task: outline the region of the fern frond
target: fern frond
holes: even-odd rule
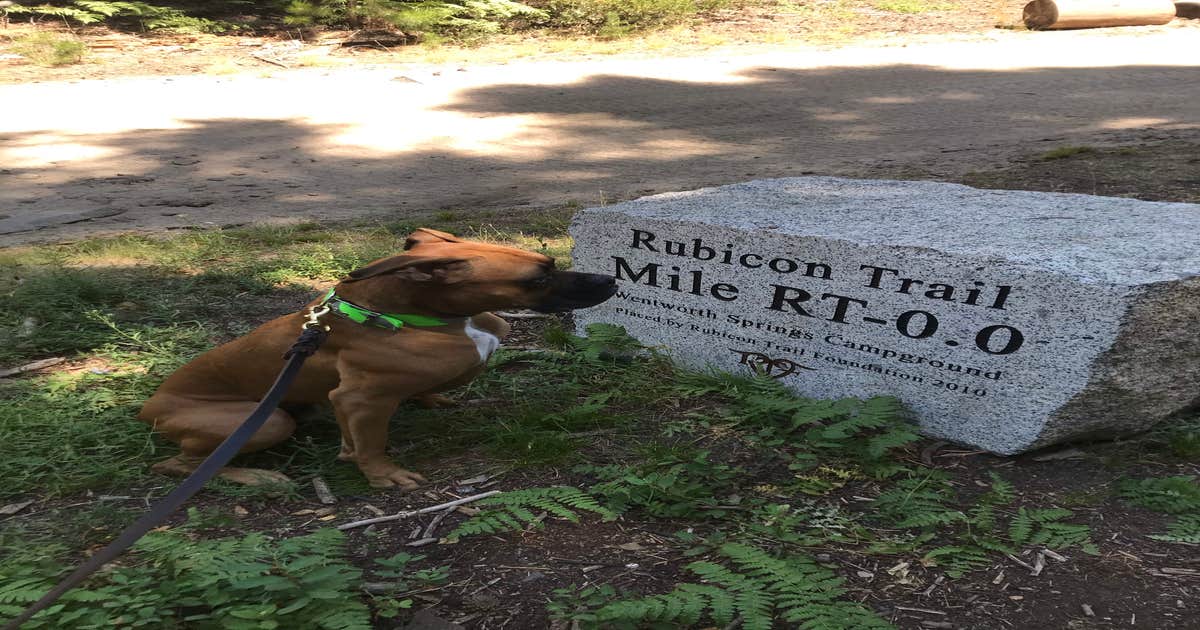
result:
[[[681,628],[690,627],[706,619],[719,626],[727,626],[736,619],[746,630],[771,630],[780,619],[790,622],[792,626],[814,630],[855,629],[881,630],[892,627],[871,611],[857,604],[837,599],[845,594],[840,577],[807,556],[776,557],[757,547],[740,543],[725,543],[716,550],[722,561],[702,560],[687,565],[687,570],[701,578],[702,584],[683,583],[668,593],[602,604],[585,618],[604,628],[661,627]]]
[[[986,536],[985,537],[975,538],[974,543],[981,549],[995,553],[1004,554],[1009,554],[1016,553],[1018,549],[994,537]]]
[[[924,528],[965,520],[965,514],[947,505],[953,498],[952,489],[948,482],[946,474],[940,471],[930,470],[921,475],[914,475],[897,481],[892,487],[879,495],[873,505],[881,517],[894,522],[897,527],[906,528]]]
[[[1127,502],[1152,510],[1169,514],[1200,513],[1200,485],[1195,477],[1189,476],[1162,477],[1136,480],[1131,479],[1122,481],[1118,485],[1119,494]]]
[[[987,554],[983,549],[967,546],[943,546],[930,551],[922,559],[922,563],[943,568],[946,574],[952,578],[956,578],[989,564],[990,560]]]
[[[1176,542],[1194,544],[1200,544],[1200,514],[1193,514],[1180,517],[1170,524],[1166,534],[1152,535],[1148,537],[1155,540],[1167,542]]]
[[[1091,529],[1086,525],[1056,522],[1042,523],[1040,529],[1029,539],[1032,544],[1044,546],[1053,549],[1061,549],[1077,545],[1081,546],[1091,542]]]
[[[1040,509],[1031,509],[1028,513],[1031,519],[1036,522],[1044,524],[1061,520],[1073,516],[1073,511],[1063,508],[1044,508]]]
[[[1019,509],[1018,513],[1010,522],[1009,527],[1008,538],[1015,544],[1019,546],[1023,545],[1028,542],[1032,535],[1035,522],[1025,507]]]
[[[510,491],[482,500],[477,503],[484,511],[461,524],[445,537],[452,542],[466,536],[521,530],[531,523],[537,523],[538,519],[532,510],[539,510],[575,523],[581,522],[577,510],[591,512],[600,515],[605,521],[616,519],[617,513],[603,506],[592,496],[576,488],[571,487],[553,486]]]
[[[987,497],[988,502],[993,505],[1006,505],[1012,503],[1016,497],[1015,487],[1012,483],[1004,479],[998,473],[992,472],[989,474],[992,481],[990,491]]]
[[[773,627],[772,606],[771,598],[768,593],[758,590],[747,589],[734,594],[735,605],[741,619],[742,627],[748,630],[769,630]]]

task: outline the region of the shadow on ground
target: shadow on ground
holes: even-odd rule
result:
[[[394,116],[357,125],[308,123],[301,119],[257,120],[220,119],[190,120],[180,129],[136,129],[117,133],[69,135],[51,129],[0,133],[0,177],[0,234],[22,234],[53,229],[39,236],[74,236],[98,230],[164,229],[300,219],[400,218],[435,209],[462,209],[468,214],[493,209],[572,203],[592,205],[653,193],[764,178],[818,174],[955,180],[1063,145],[1176,142],[1193,156],[1200,134],[1200,115],[1186,103],[1195,68],[1166,66],[1008,71],[954,71],[913,66],[802,70],[760,67],[737,76],[734,82],[695,82],[598,75],[573,84],[502,85],[462,90],[454,101],[414,112],[404,104],[422,85],[381,79],[376,91],[344,94],[346,109],[365,98],[395,104]],[[1107,184],[1095,173],[1075,183],[1060,186],[1053,175],[1036,178],[1034,188],[1105,193]],[[1169,173],[1142,173],[1139,185],[1159,175],[1173,180],[1169,190],[1185,190],[1196,181],[1186,153]],[[1152,184],[1124,193],[1171,199]],[[279,99],[303,98],[279,79]],[[1020,173],[996,184],[1021,188]],[[1118,178],[1129,169],[1101,169]],[[210,94],[223,99],[221,83]]]

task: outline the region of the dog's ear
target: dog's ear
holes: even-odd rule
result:
[[[422,243],[439,242],[445,242],[458,243],[462,241],[451,234],[427,228],[417,228],[406,240],[403,249],[408,250]]]
[[[470,264],[469,259],[444,257],[436,258],[402,255],[384,259],[350,272],[342,282],[346,283],[358,281],[387,274],[409,281],[443,284],[451,284],[459,282],[467,277]]]

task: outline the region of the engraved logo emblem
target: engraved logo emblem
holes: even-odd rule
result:
[[[815,370],[815,368],[801,365],[789,359],[783,358],[772,358],[760,352],[729,349],[740,356],[739,364],[746,365],[756,373],[766,375],[776,379],[780,379],[795,373],[799,370]]]

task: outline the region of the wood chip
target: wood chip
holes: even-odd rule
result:
[[[939,575],[933,583],[922,592],[922,596],[929,597],[934,590],[943,583],[946,579],[944,575]]]
[[[1048,549],[1042,549],[1041,553],[1050,558],[1055,560],[1059,562],[1067,562],[1068,558],[1052,550]]]
[[[337,498],[331,491],[326,482],[320,477],[313,477],[312,484],[319,501],[323,504],[330,505],[337,503]]]
[[[1181,568],[1164,567],[1159,570],[1162,573],[1168,575],[1193,576],[1200,576],[1200,570]]]
[[[4,370],[0,370],[0,378],[5,378],[26,372],[35,371],[56,365],[66,361],[65,357],[56,357],[39,360],[16,367]]]
[[[1091,606],[1087,604],[1081,604],[1081,608],[1084,615],[1088,617],[1094,617],[1095,614]]]
[[[1036,556],[1033,568],[1030,573],[1031,576],[1039,576],[1044,569],[1046,556],[1043,552],[1039,552]]]

